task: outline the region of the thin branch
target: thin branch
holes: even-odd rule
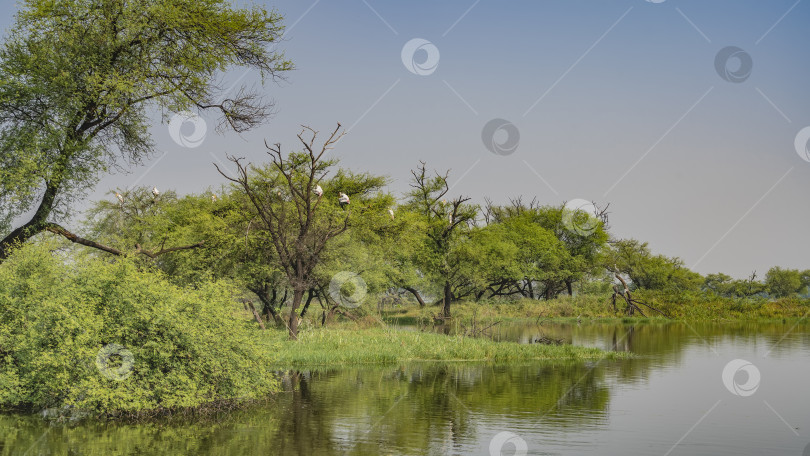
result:
[[[116,256],[124,256],[126,252],[99,243],[79,236],[73,233],[61,226],[55,223],[48,223],[45,230],[63,237],[74,243],[90,247],[107,252]],[[161,255],[173,252],[194,249],[204,246],[205,240],[194,244],[164,248],[162,243],[160,250],[156,251],[145,250],[140,244],[136,244],[135,254],[141,254],[153,259]]]

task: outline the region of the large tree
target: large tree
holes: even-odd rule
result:
[[[565,281],[582,275],[581,271],[584,267],[580,258],[571,255],[565,243],[558,239],[552,231],[543,227],[537,220],[536,210],[526,210],[518,212],[508,213],[490,205],[487,209],[487,225],[473,233],[467,249],[469,258],[474,260],[471,274],[482,281],[476,294],[477,298],[485,297],[488,292],[490,297],[519,295],[530,298],[541,297],[548,299],[555,297],[564,289]]]
[[[236,166],[238,175],[233,176],[216,166],[221,174],[235,184],[236,189],[245,195],[243,211],[252,215],[251,227],[276,254],[278,263],[293,293],[288,324],[290,339],[296,339],[298,334],[298,309],[305,293],[318,285],[319,281],[316,271],[328,246],[349,228],[351,218],[368,212],[383,213],[391,198],[380,193],[387,179],[367,174],[355,174],[340,170],[328,180],[327,175],[337,163],[335,159],[325,157],[326,152],[333,148],[343,135],[342,127],[339,123],[323,143],[317,146],[318,132],[306,126],[298,136],[304,151],[284,154],[280,144],[266,145],[271,162],[268,166],[254,167],[237,157],[228,157]],[[353,202],[339,200],[347,195],[354,198]]]
[[[416,214],[425,230],[425,236],[423,240],[423,249],[417,253],[417,260],[423,273],[432,276],[441,283],[443,300],[442,318],[447,319],[451,318],[450,306],[455,297],[453,291],[454,287],[466,282],[463,272],[463,264],[457,256],[459,246],[468,239],[478,211],[478,207],[468,203],[470,197],[458,196],[448,201],[446,197],[450,191],[449,180],[449,171],[444,174],[436,172],[432,174],[427,171],[426,162],[420,162],[419,166],[412,171],[411,190],[408,194],[406,208]]]
[[[238,9],[225,0],[126,0],[26,0],[6,40],[0,47],[0,237],[0,262],[7,257],[13,246],[51,227],[68,216],[70,204],[96,183],[100,174],[114,167],[138,163],[154,149],[149,130],[153,113],[212,110],[220,116],[219,128],[245,131],[267,119],[272,105],[257,93],[240,87],[223,91],[219,83],[224,71],[235,66],[256,69],[265,77],[275,78],[293,66],[270,46],[282,37],[281,15],[258,6]],[[22,217],[24,221],[14,229],[13,223]]]

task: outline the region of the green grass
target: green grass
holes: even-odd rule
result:
[[[628,317],[622,312],[614,312],[606,296],[580,295],[573,297],[564,296],[550,301],[522,299],[513,301],[469,302],[453,303],[451,308],[453,317],[451,325],[470,325],[474,320],[480,324],[488,324],[497,321],[527,321],[550,320],[563,322],[588,321],[642,322],[647,321],[663,321],[668,319],[642,306],[647,318],[640,316]],[[651,293],[644,294],[638,293],[637,298],[663,311],[675,321],[719,321],[800,319],[810,314],[810,299],[786,298],[773,301],[761,298],[747,299],[732,299],[699,295],[674,297],[658,295]],[[440,311],[439,307],[429,306],[421,309],[414,306],[383,312],[383,318],[386,323],[408,325],[431,324]]]
[[[499,363],[544,360],[583,360],[628,358],[628,354],[602,351],[598,349],[566,345],[521,344],[510,342],[495,342],[489,339],[442,335],[433,333],[387,328],[376,328],[358,329],[345,327],[312,329],[301,333],[298,341],[288,341],[285,331],[269,330],[265,336],[268,344],[277,350],[277,359],[273,367],[282,368],[311,366],[373,364],[392,364],[415,361],[439,361],[446,362],[471,361]]]

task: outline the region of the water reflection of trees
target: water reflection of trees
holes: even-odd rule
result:
[[[474,441],[478,418],[486,416],[490,422],[500,417],[520,416],[528,420],[541,420],[549,427],[563,429],[598,422],[605,417],[610,394],[599,369],[589,369],[581,364],[502,366],[425,364],[392,368],[350,369],[289,373],[283,382],[288,390],[266,405],[225,416],[218,420],[116,425],[85,424],[65,427],[47,427],[36,417],[0,416],[0,454],[22,454],[33,445],[32,454],[94,454],[117,455],[160,454],[254,454],[259,450],[275,454],[374,454],[380,451],[405,454],[446,453],[464,442]]]
[[[502,365],[428,363],[394,367],[328,369],[286,373],[283,380],[286,391],[273,398],[267,404],[205,420],[188,419],[138,424],[86,424],[49,428],[40,418],[0,414],[0,455],[27,454],[93,454],[126,455],[149,454],[377,454],[453,454],[481,437],[475,434],[483,428],[507,430],[516,422],[560,432],[604,425],[614,384],[642,383],[661,366],[678,365],[689,348],[720,344],[763,345],[776,357],[810,345],[810,339],[805,326],[791,330],[793,323],[773,323],[695,324],[575,325],[542,325],[543,336],[639,354],[635,359],[620,361]],[[538,328],[512,327],[498,336],[518,340],[535,336]]]
[[[542,422],[546,427],[563,429],[598,423],[605,418],[610,391],[602,380],[600,369],[591,369],[579,363],[575,364],[507,366],[424,364],[391,369],[347,370],[331,371],[317,375],[317,387],[308,385],[289,394],[289,410],[285,407],[280,413],[279,439],[291,438],[296,441],[320,442],[321,448],[304,447],[282,448],[281,454],[297,454],[302,451],[326,454],[331,451],[341,454],[373,454],[381,451],[385,453],[423,454],[429,451],[445,454],[465,442],[474,441],[478,418],[486,416],[489,423],[500,417],[522,417],[527,420]],[[297,411],[302,406],[318,416],[318,423]],[[308,382],[306,376],[297,376],[300,385]],[[329,417],[328,432],[323,427],[325,417]],[[306,405],[298,402],[309,393]],[[310,430],[308,435],[300,435],[302,428]]]

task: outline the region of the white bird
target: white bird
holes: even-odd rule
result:
[[[156,187],[153,187],[152,192],[152,194],[155,196],[153,197],[158,197],[160,193]]]
[[[320,198],[323,194],[324,193],[322,187],[319,185],[317,185],[313,192]]]
[[[115,195],[116,197],[122,205],[124,203],[124,199],[122,195],[120,193],[116,192]]]
[[[389,207],[388,212],[392,220],[394,220],[394,213],[393,208]]]
[[[449,221],[451,225],[454,223],[454,218],[452,213],[450,213],[449,216]]]
[[[341,207],[345,209],[345,205],[346,206],[350,204],[350,200],[349,196],[342,192],[339,192],[339,203]]]
[[[217,195],[213,194],[212,193],[211,200],[212,202],[216,202],[218,198]]]

